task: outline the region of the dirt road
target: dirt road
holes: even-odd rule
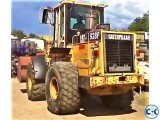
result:
[[[26,92],[26,88],[25,83],[19,83],[17,79],[11,79],[12,87],[12,120],[144,120],[148,119],[145,117],[144,110],[145,106],[146,107],[148,100],[148,93],[143,94],[142,96],[136,95],[135,100],[132,105],[132,109],[133,108],[131,111],[111,110],[103,107],[103,105],[100,100],[99,97],[92,96],[88,96],[87,99],[84,104],[85,108],[83,109],[81,109],[80,113],[72,115],[63,115],[65,116],[59,115],[55,115],[51,113],[47,110],[47,105],[46,101],[40,101],[32,102],[28,100]]]

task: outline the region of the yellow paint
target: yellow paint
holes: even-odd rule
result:
[[[49,42],[53,42],[53,36],[47,35],[37,35],[44,38],[42,39],[44,39]]]
[[[58,96],[58,90],[57,81],[55,77],[50,81],[49,89],[50,87],[50,93],[51,99],[56,100]]]
[[[139,42],[144,42],[145,40],[145,31],[129,31],[130,32],[135,33],[137,36],[136,41]],[[125,30],[119,30],[123,32],[128,32],[128,30],[127,31]]]
[[[29,91],[30,91],[33,85],[33,83],[30,77],[28,75],[28,82],[27,83]]]
[[[62,0],[60,3],[60,4],[53,8],[56,9],[64,4],[72,3],[80,5],[90,6],[94,6],[97,7],[98,6],[103,8],[109,6],[107,5],[102,4],[100,5],[101,4],[96,4],[89,2],[80,2],[76,0]]]
[[[78,69],[79,75],[88,76],[89,72],[89,69]]]
[[[144,42],[145,38],[145,33],[137,33],[137,42]]]
[[[104,47],[105,41],[102,34],[104,33],[127,34],[132,34],[134,37],[133,44],[134,42],[134,56],[136,52],[136,34],[129,32],[124,32],[106,31],[102,31],[101,34],[101,40],[99,41],[99,45],[96,49],[95,47],[94,50],[98,50],[99,51],[99,55],[95,57],[92,56],[92,51],[91,46],[94,46],[94,43],[86,43],[73,45],[72,50],[73,59],[73,63],[77,65],[80,77],[81,76],[90,76],[90,85],[91,91],[89,90],[92,94],[96,93],[102,95],[117,94],[125,92],[132,88],[135,85],[144,84],[144,80],[143,76],[138,76],[137,64],[137,60],[135,55],[134,60],[135,72],[131,73],[106,73],[104,72],[105,60],[104,58],[106,58],[105,54],[105,50]],[[123,76],[126,76],[125,81],[120,81],[119,78]],[[113,91],[113,87],[118,85],[120,87],[116,88],[117,90],[118,91]],[[85,48],[80,50],[79,47],[84,44]],[[102,90],[98,89],[102,87],[105,88],[104,91],[100,92]],[[94,76],[94,74],[99,74],[99,76]],[[108,88],[106,87],[111,86]],[[93,89],[94,87],[94,91]]]
[[[84,68],[89,69],[89,59],[78,59],[77,62],[77,67],[83,69]]]
[[[108,85],[116,85],[131,84],[138,84],[136,83],[140,84],[144,84],[143,76],[137,76],[135,73],[134,75],[122,76],[114,76],[116,75],[110,76],[103,76],[105,77],[101,76],[91,76],[90,79],[90,87],[93,88],[102,86],[104,87]],[[120,77],[125,77],[124,81],[120,81],[120,79],[119,81]]]
[[[91,60],[91,49],[90,51],[91,42],[90,44],[86,43],[82,43],[84,44],[77,44],[73,45],[72,50],[71,48],[72,60],[71,60],[78,68],[79,69],[84,69],[88,68],[88,69],[90,68]]]
[[[86,90],[89,94],[96,95],[108,95],[121,94],[125,93],[129,90],[133,88],[132,87],[136,84],[122,84],[120,85],[109,85],[97,87],[89,89],[86,89]]]

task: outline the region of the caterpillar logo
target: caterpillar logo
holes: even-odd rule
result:
[[[107,34],[107,39],[120,40],[131,40],[131,35],[127,35],[117,34],[119,35],[115,34]]]

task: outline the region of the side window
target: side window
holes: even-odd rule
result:
[[[61,29],[62,27],[61,32],[61,36],[65,35],[64,34],[64,7],[61,8],[62,13],[61,14],[62,18]]]
[[[76,30],[77,28],[81,28],[82,25],[82,29],[85,24],[85,18],[86,8],[82,6],[74,6],[76,7],[72,7],[70,13],[70,29],[72,29]],[[75,28],[73,27],[76,26]]]
[[[72,29],[74,24],[78,23],[77,22],[76,18],[71,18],[70,22],[71,20],[70,25],[71,30]]]
[[[70,22],[71,20],[70,25],[70,29],[73,29],[73,27],[77,22],[77,18],[71,18]],[[82,20],[82,23],[85,24],[85,20]]]
[[[81,28],[85,27],[81,24],[85,24],[83,25],[87,24],[85,22],[85,19],[87,19],[86,21],[88,21],[88,19],[86,18],[91,18],[93,17],[86,17],[89,16],[91,12],[95,15],[93,16],[97,15],[96,16],[95,20],[97,24],[102,23],[103,23],[104,19],[102,18],[104,18],[103,13],[103,9],[101,10],[95,7],[77,6],[79,5],[72,7],[70,11],[70,29],[73,29],[73,27],[75,24],[77,28]],[[91,23],[86,22],[89,24]]]
[[[56,15],[55,18],[56,16],[55,27],[55,38],[54,38],[56,42],[59,38],[59,11],[57,10],[55,14]],[[55,46],[58,46],[56,44],[55,42]]]

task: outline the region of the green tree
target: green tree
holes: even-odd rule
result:
[[[45,40],[42,36],[39,36],[33,33],[30,33],[29,36],[29,38],[33,38]]]
[[[33,33],[30,33],[29,36],[29,38],[37,38],[37,35]]]
[[[24,37],[28,37],[27,36],[22,30],[18,30],[14,29],[15,30],[12,30],[11,34],[18,37],[19,39],[23,39]]]
[[[135,18],[133,22],[129,25],[129,30],[134,31],[144,31],[148,32],[149,30],[149,12],[146,13],[145,14],[144,12],[143,17],[139,17]]]
[[[45,41],[47,40],[42,37],[39,37],[38,35],[38,39],[45,40]]]

